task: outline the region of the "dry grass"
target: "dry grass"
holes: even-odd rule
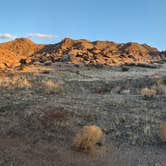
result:
[[[160,139],[164,142],[166,142],[166,122],[162,122],[160,125]]]
[[[157,93],[157,94],[162,95],[166,95],[166,86],[164,80],[159,77],[156,77],[155,80],[155,85],[153,87],[156,89]]]
[[[26,77],[22,75],[23,76],[20,76],[16,75],[11,77],[7,76],[0,79],[0,87],[5,88],[11,89],[16,88],[30,88],[31,86],[31,84],[29,80],[28,81]]]
[[[147,99],[149,99],[155,97],[157,95],[157,91],[156,88],[150,87],[152,88],[146,87],[142,89],[141,90],[141,95],[145,97]]]
[[[104,135],[101,129],[98,127],[94,125],[90,125],[92,126],[84,126],[76,135],[73,141],[73,147],[76,151],[85,152],[87,153],[92,152],[96,149],[96,145],[99,144],[101,144],[104,140]]]
[[[62,88],[60,84],[51,80],[43,80],[42,83],[42,85],[46,93],[50,94],[51,93],[62,93]]]
[[[54,80],[49,78],[40,76],[41,75],[37,75],[26,73],[16,73],[12,74],[6,75],[1,74],[0,77],[0,88],[9,89],[28,89],[26,90],[30,89],[35,91],[36,89],[40,89],[40,91],[45,93],[50,94],[59,93],[57,94],[63,93],[63,91],[62,84],[61,84]]]
[[[157,86],[156,84],[156,89],[158,94],[162,95],[166,95],[166,85],[164,84],[158,84]]]
[[[156,90],[156,93],[159,95],[165,95],[166,93],[166,85],[162,84],[160,84],[152,86],[152,89]]]
[[[161,94],[166,95],[166,85],[160,85],[159,89]]]
[[[12,84],[17,87],[22,88],[28,87],[27,88],[31,87],[31,84],[29,80],[27,80],[27,78],[23,76],[22,77],[16,76],[14,76],[11,81],[12,81]]]

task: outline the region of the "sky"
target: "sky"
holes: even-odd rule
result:
[[[69,37],[75,39],[88,39],[93,41],[98,40],[105,40],[114,41],[118,43],[135,42],[142,43],[146,43],[161,50],[166,50],[166,0],[0,0],[0,42],[4,42],[19,37],[27,37],[37,43],[56,43],[66,37]]]

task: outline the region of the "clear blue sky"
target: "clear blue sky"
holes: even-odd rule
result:
[[[32,38],[33,41],[40,43],[55,43],[65,37],[70,37],[75,39],[84,38],[91,40],[109,40],[117,42],[126,42],[133,41],[141,43],[147,43],[162,50],[166,50],[166,0],[1,0],[0,5],[0,18],[1,22],[0,27],[1,42],[7,41],[9,39],[2,39],[3,34],[7,33],[19,37],[24,37],[30,34],[37,34],[35,33],[55,35],[55,38],[51,39]]]

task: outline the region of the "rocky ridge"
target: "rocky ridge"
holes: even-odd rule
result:
[[[16,67],[20,65],[20,60],[25,59],[28,64],[37,64],[50,62],[51,63],[58,62],[62,62],[78,64],[80,63],[87,64],[97,65],[98,64],[109,66],[115,66],[123,64],[134,63],[134,64],[143,63],[150,63],[157,60],[161,60],[166,58],[166,52],[161,52],[157,49],[150,46],[146,44],[140,44],[131,42],[124,44],[118,44],[114,42],[106,41],[96,41],[92,42],[84,39],[79,40],[75,40],[68,38],[63,39],[62,41],[56,44],[51,44],[47,45],[41,44],[34,44],[31,40],[24,38],[19,38],[12,41],[0,44],[0,69],[8,68],[12,68]]]

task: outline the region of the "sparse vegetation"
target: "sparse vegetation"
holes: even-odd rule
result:
[[[162,122],[160,125],[160,139],[164,142],[166,142],[166,122]]]
[[[76,135],[73,141],[73,148],[78,151],[83,152],[89,153],[90,152],[94,151],[97,145],[97,144],[101,144],[104,139],[104,135],[101,129],[98,127],[94,125],[90,126],[84,126]]]
[[[123,66],[122,66],[121,70],[123,71],[121,72],[125,72],[129,71],[129,67]]]
[[[151,87],[152,88],[146,87],[142,89],[141,90],[141,95],[146,99],[150,99],[156,96],[157,94],[157,93],[156,89]]]
[[[12,73],[11,75],[9,74],[8,76],[4,75],[0,77],[0,88],[11,89],[28,89],[26,90],[31,89],[33,91],[43,92],[49,94],[51,94],[58,93],[56,94],[63,93],[63,91],[62,84],[61,84],[57,82],[52,79],[45,77],[44,78],[41,76],[36,75],[32,75],[33,73],[30,75],[25,72],[26,73],[21,73],[13,75]]]
[[[51,80],[43,80],[42,83],[42,85],[44,89],[46,92],[47,93],[49,94],[54,93],[62,93],[63,92],[62,88],[60,84]]]
[[[3,88],[11,89],[16,88],[30,88],[32,86],[30,81],[28,80],[27,79],[25,76],[21,75],[17,75],[13,76],[10,77],[8,76],[2,78],[1,80],[0,78],[0,87]]]
[[[24,64],[21,64],[19,68],[21,71],[28,71],[28,66]]]
[[[0,73],[0,88],[1,92],[0,99],[0,129],[1,133],[0,138],[0,154],[1,158],[7,159],[11,156],[10,162],[15,156],[16,165],[28,165],[31,160],[31,156],[25,162],[22,154],[28,156],[31,151],[34,157],[32,163],[34,165],[67,165],[71,162],[76,165],[97,165],[101,166],[120,165],[120,164],[114,164],[113,160],[116,160],[124,165],[146,165],[147,161],[144,157],[145,154],[153,163],[159,159],[165,165],[165,143],[161,144],[161,141],[165,142],[164,130],[163,127],[159,127],[159,122],[165,121],[165,98],[163,89],[165,88],[165,77],[164,73],[166,65],[156,70],[141,68],[137,68],[131,66],[128,72],[122,72],[121,67],[107,68],[98,69],[87,66],[77,67],[73,64],[68,64],[58,63],[51,66],[28,66],[28,70],[24,71],[19,70]],[[143,93],[140,97],[140,87],[155,90],[155,93]],[[108,138],[106,146],[104,146],[104,132]],[[133,157],[138,158],[137,153],[141,151],[140,160],[133,160]],[[145,95],[149,99],[153,98],[153,100],[139,100]],[[63,94],[56,91],[60,88]],[[94,123],[97,126],[87,126]],[[158,81],[156,78],[154,73],[157,73]],[[4,155],[4,149],[8,150]],[[71,161],[71,155],[75,157]],[[84,126],[83,128],[79,130],[80,126]],[[154,155],[158,153],[158,158]],[[149,148],[145,149],[147,144]],[[18,164],[19,160],[22,163]]]

